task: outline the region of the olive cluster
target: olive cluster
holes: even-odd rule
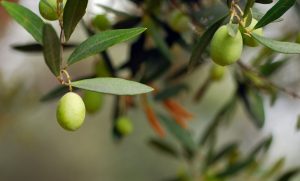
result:
[[[101,109],[103,104],[104,99],[104,95],[100,93],[91,91],[83,91],[82,97],[78,94],[71,91],[63,96],[59,101],[57,108],[56,114],[57,120],[60,126],[66,130],[74,131],[80,128],[84,122],[86,114],[86,112],[90,114],[95,113]],[[42,17],[47,20],[52,21],[59,20],[63,10],[67,0],[63,0],[61,4],[62,7],[58,7],[58,0],[40,0],[39,5],[39,11]],[[127,135],[132,132],[133,128],[131,121],[127,116],[123,115],[116,119],[116,128],[121,135]],[[111,28],[111,24],[106,15],[97,15],[91,22],[95,30],[103,31]],[[95,70],[94,70],[98,77],[103,77],[109,76],[109,72],[100,60],[95,66]]]

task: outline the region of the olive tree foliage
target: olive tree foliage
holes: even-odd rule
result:
[[[134,129],[131,120],[127,115],[128,110],[136,107],[143,112],[156,136],[149,139],[148,144],[158,151],[188,164],[188,169],[167,180],[227,180],[249,178],[253,180],[288,180],[298,173],[298,167],[279,175],[284,163],[284,158],[280,158],[269,168],[262,167],[263,158],[271,145],[272,137],[267,137],[260,142],[245,155],[241,154],[238,141],[227,144],[220,148],[216,148],[218,129],[222,124],[231,124],[227,120],[233,118],[238,103],[242,103],[244,109],[257,129],[264,127],[265,115],[263,96],[269,96],[271,105],[276,103],[277,96],[281,92],[296,98],[300,98],[294,91],[273,82],[270,78],[290,60],[291,56],[282,56],[282,54],[300,54],[300,44],[296,41],[296,33],[282,36],[277,40],[264,36],[263,28],[271,23],[281,23],[281,17],[293,7],[300,8],[299,2],[295,0],[219,0],[130,0],[141,13],[137,14],[120,11],[98,4],[106,13],[95,15],[91,21],[83,21],[82,17],[86,14],[88,0],[40,0],[39,5],[40,15],[33,13],[30,9],[19,4],[1,0],[1,5],[13,19],[32,35],[34,43],[15,45],[14,49],[28,53],[39,51],[43,53],[45,62],[50,71],[57,79],[59,85],[41,98],[43,102],[54,100],[69,92],[81,92],[83,103],[77,94],[72,94],[77,100],[60,101],[57,118],[62,127],[68,130],[77,130],[83,122],[85,109],[90,115],[100,110],[105,94],[115,95],[112,120],[112,133],[114,141],[120,141]],[[211,64],[209,75],[193,97],[199,103],[212,82],[221,82],[224,74],[229,72],[235,86],[233,95],[229,100],[216,114],[199,138],[192,137],[188,124],[190,119],[197,120],[195,116],[177,101],[176,97],[181,93],[190,91],[188,84],[181,79],[207,64]],[[95,56],[94,73],[81,77],[74,77],[68,73],[68,69],[74,64],[91,56]],[[125,41],[129,44],[129,56],[121,66],[115,66],[107,49],[112,46]],[[79,44],[70,44],[69,40],[80,25],[86,30],[87,39]],[[241,60],[241,54],[248,46],[258,50],[258,55],[247,63]],[[190,56],[180,62],[175,61],[174,49],[175,45]],[[80,108],[74,107],[80,111],[67,115],[70,106],[64,105],[80,103]],[[256,3],[269,4],[267,12],[261,12],[255,8]],[[60,32],[56,32],[48,21],[56,21],[60,27]],[[62,55],[67,48],[73,51],[66,61]],[[121,77],[119,72],[127,69],[131,74],[127,77]],[[117,18],[113,22],[107,18],[107,13],[112,13]],[[178,146],[169,140],[168,134],[178,140]],[[79,121],[73,115],[78,113],[80,117]],[[164,110],[157,109],[157,105],[161,105]],[[281,60],[276,59],[280,53]]]

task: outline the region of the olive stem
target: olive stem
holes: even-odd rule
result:
[[[63,70],[62,68],[61,73],[63,73],[63,75],[65,75],[67,79],[67,84],[64,80],[65,79],[62,79],[63,81],[62,84],[70,86],[69,87],[69,91],[72,92],[72,90],[71,79],[69,74],[64,68]]]
[[[234,3],[234,7],[238,10],[242,17],[244,14],[244,13],[241,8],[240,8],[238,4]]]
[[[238,61],[238,64],[243,70],[248,71],[252,73],[261,79],[269,85],[269,86],[279,90],[280,91],[285,93],[290,96],[294,98],[300,99],[300,95],[297,93],[291,90],[284,87],[282,87],[274,83],[262,75],[258,72],[254,70],[250,67],[249,67],[241,62],[242,61]]]

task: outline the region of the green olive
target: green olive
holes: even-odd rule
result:
[[[96,72],[97,77],[107,77],[111,76],[111,74],[108,69],[104,61],[102,60],[100,60],[96,62],[94,68],[95,74]]]
[[[131,121],[128,117],[124,116],[119,116],[121,117],[117,118],[116,123],[116,127],[119,132],[123,135],[127,135],[131,133],[133,130],[133,126]]]
[[[85,118],[85,112],[86,112],[84,103],[82,99],[78,94],[71,92],[69,92],[64,95],[60,100],[57,107],[57,111],[56,114],[58,123],[65,129],[70,131],[74,131],[78,129],[83,123]]]
[[[100,14],[102,15],[98,15],[94,17],[92,21],[92,25],[98,30],[103,31],[107,30],[111,28],[111,24],[109,20],[105,14]]]
[[[244,44],[251,47],[255,47],[259,45],[259,43],[253,38],[248,34],[244,32],[246,31],[241,29],[243,28],[239,29],[241,30]],[[249,32],[257,34],[261,36],[263,35],[263,30],[262,28],[254,29],[253,29],[257,23],[258,21],[256,19],[252,19],[251,23],[248,27],[244,28]]]
[[[97,92],[89,91],[84,91],[83,98],[84,103],[86,108],[86,111],[89,113],[94,113],[96,112],[102,107],[103,103],[103,94]]]
[[[58,19],[59,18],[57,12],[57,0],[40,0],[39,5],[39,11],[43,18],[45,18],[47,20],[53,21]],[[65,6],[67,0],[63,0],[63,6]]]
[[[232,64],[236,62],[241,56],[243,47],[243,40],[240,32],[239,30],[235,36],[236,37],[229,36],[227,26],[223,25],[216,31],[211,41],[211,44],[210,55],[212,59],[216,64],[221,65],[223,66]]]
[[[173,11],[175,12],[172,12],[169,23],[170,25],[173,29],[174,30],[178,32],[185,32],[189,30],[189,22],[190,22],[188,17],[181,12],[177,10]]]
[[[221,80],[224,76],[226,68],[226,67],[215,64],[214,63],[211,69],[210,74],[211,79],[216,81]]]

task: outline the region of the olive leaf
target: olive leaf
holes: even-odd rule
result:
[[[240,86],[239,84],[239,94],[245,106],[245,107],[252,119],[251,119],[255,125],[259,128],[260,128],[264,125],[265,117],[263,100],[261,96],[258,91],[241,84]]]
[[[252,8],[255,2],[255,0],[247,0],[247,1],[246,5],[244,9],[244,13],[243,18],[247,17],[250,12],[251,12],[251,8]]]
[[[26,44],[20,44],[12,45],[11,47],[15,50],[23,52],[28,52],[32,53],[41,52],[43,51],[43,46],[37,43],[30,43]],[[64,49],[71,49],[77,46],[76,44],[63,44]]]
[[[60,40],[59,39],[53,27],[49,24],[45,24],[43,30],[43,52],[45,61],[48,67],[55,76],[59,76],[60,74],[61,56]]]
[[[294,177],[299,174],[300,170],[300,168],[293,168],[295,169],[291,169],[282,174],[277,180],[278,181],[288,181],[292,179]]]
[[[157,150],[164,153],[174,157],[177,158],[179,154],[174,145],[172,145],[168,142],[164,141],[160,139],[157,139],[153,138],[149,140],[148,144]]]
[[[44,23],[42,19],[30,10],[27,8],[23,7],[23,6],[16,3],[6,2],[8,1],[2,1],[1,4],[11,17],[15,19],[23,28],[29,32],[38,43],[42,44],[43,31],[43,27]]]
[[[97,92],[110,94],[119,95],[134,95],[146,93],[153,91],[153,88],[150,87],[146,85],[136,82],[128,80],[118,78],[114,78],[104,77],[103,78],[99,78],[85,79],[77,81],[71,83],[71,85],[78,88]]]
[[[252,33],[251,36],[261,44],[273,50],[274,51],[287,54],[300,54],[300,44],[290,42],[286,42],[274,40],[264,37],[254,33]]]
[[[267,12],[258,22],[255,26],[254,29],[257,29],[267,25],[268,24],[279,18],[288,10],[295,4],[296,0],[279,0],[271,9],[267,11]]]
[[[273,0],[255,0],[256,3],[267,4],[269,4],[273,2]]]
[[[67,1],[65,7],[64,6],[63,23],[63,28],[66,41],[68,41],[75,28],[78,23],[82,18],[86,11],[87,3],[88,5],[88,0],[71,0]]]
[[[191,136],[190,133],[185,130],[178,125],[175,121],[170,118],[165,116],[166,115],[159,114],[160,121],[163,122],[163,123],[172,135],[178,139],[184,147],[186,147],[189,151],[193,152],[195,151],[197,147],[195,142]]]
[[[157,47],[166,58],[166,59],[171,60],[172,60],[172,55],[167,44],[166,43],[163,36],[161,34],[159,30],[160,30],[156,23],[149,17],[147,15],[144,19],[144,25],[148,28],[148,32],[151,36]]]
[[[73,52],[70,56],[68,60],[68,64],[70,65],[75,63],[89,56],[97,54],[116,44],[132,39],[146,30],[146,28],[132,28],[130,29],[122,29],[105,31],[92,36],[79,45]]]

